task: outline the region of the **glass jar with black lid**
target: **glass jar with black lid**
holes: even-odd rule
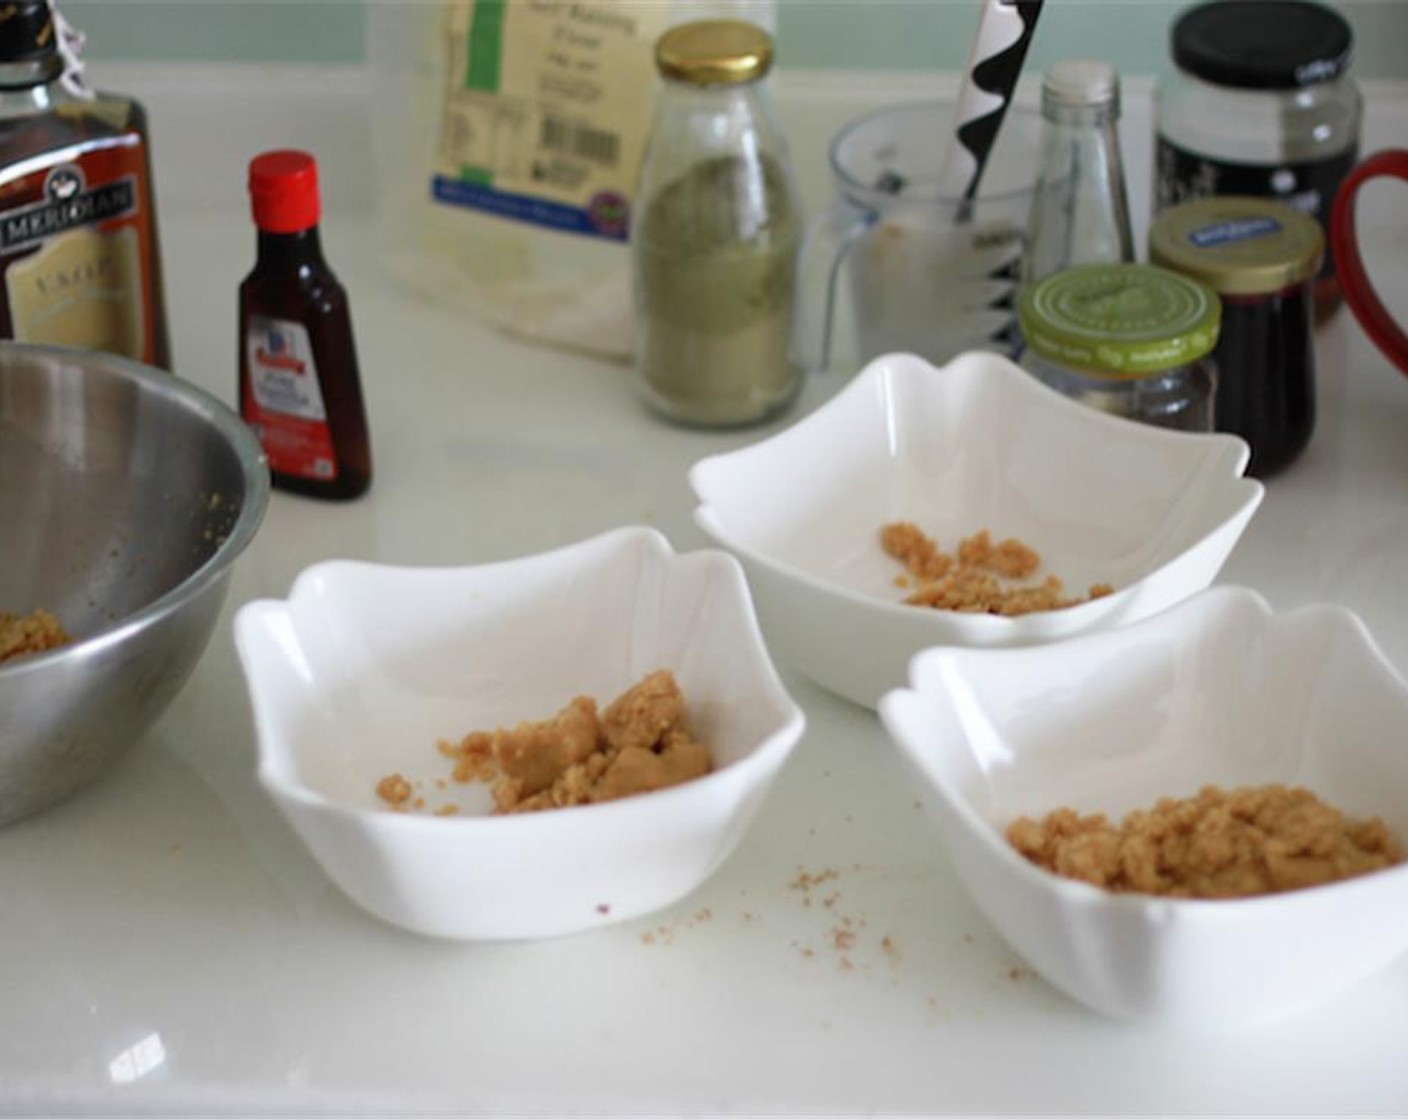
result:
[[[1323,259],[1324,237],[1316,222],[1283,203],[1263,198],[1231,196],[1196,200],[1168,209],[1155,220],[1149,234],[1149,259],[1153,263],[1201,281],[1218,294],[1222,304],[1222,325],[1215,355],[1219,375],[1214,410],[1216,429],[1242,436],[1252,448],[1247,474],[1264,477],[1286,467],[1303,452],[1313,434],[1316,412],[1311,286]]]
[[[1340,13],[1310,0],[1214,0],[1186,10],[1173,24],[1170,45],[1176,72],[1160,80],[1155,91],[1156,148],[1155,213],[1191,199],[1215,195],[1242,195],[1277,199],[1316,219],[1325,233],[1336,190],[1358,157],[1362,109],[1361,93],[1349,72],[1354,33]],[[1325,321],[1340,305],[1341,297],[1331,263],[1326,259],[1313,287],[1315,322]]]

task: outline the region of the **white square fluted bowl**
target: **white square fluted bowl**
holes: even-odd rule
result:
[[[1380,653],[1362,623],[1342,607],[1314,606],[1278,616],[1253,591],[1214,587],[1148,621],[1055,645],[1008,651],[930,649],[913,659],[909,687],[888,692],[878,709],[889,734],[935,796],[927,798],[958,876],[997,931],[1051,983],[1090,1007],[1111,1016],[1213,1027],[1264,1018],[1320,1000],[1377,969],[1408,947],[1408,864],[1336,883],[1248,899],[1199,900],[1116,893],[1049,873],[1020,856],[1004,836],[1017,816],[1041,817],[1059,806],[1106,814],[1114,821],[1163,797],[1190,797],[1202,786],[1302,785],[1352,818],[1379,815],[1402,844],[1408,837],[1408,688]]]
[[[517,939],[556,936],[634,917],[670,904],[700,886],[733,851],[803,730],[804,720],[767,659],[741,570],[734,558],[712,549],[679,556],[656,530],[629,527],[544,554],[468,568],[411,568],[332,560],[301,573],[287,600],[249,602],[235,616],[235,637],[252,704],[259,751],[258,778],[325,871],[354,902],[388,922],[423,934],[462,939]],[[579,693],[607,702],[658,667],[673,670],[683,692],[693,733],[713,751],[714,771],[677,787],[609,802],[509,816],[491,816],[487,789],[454,784],[434,798],[459,804],[458,816],[390,812],[374,793],[379,779],[396,772],[429,788],[450,773],[436,741],[550,716]]]
[[[690,471],[699,528],[743,561],[770,649],[826,688],[871,708],[884,690],[902,683],[908,658],[929,645],[1026,646],[1148,617],[1210,584],[1262,499],[1262,484],[1241,476],[1250,455],[1246,444],[1232,435],[1173,432],[1109,415],[1067,399],[997,354],[971,353],[938,368],[912,355],[890,355],[871,362],[835,397],[789,428],[752,446],[701,460]],[[899,519],[913,521],[947,548],[984,527],[997,539],[1015,536],[1040,552],[1042,572],[1059,575],[1072,595],[1100,581],[1114,585],[1114,594],[1068,608],[1010,618],[905,605],[893,580],[902,568],[879,547],[880,526]]]

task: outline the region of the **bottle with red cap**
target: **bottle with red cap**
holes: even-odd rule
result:
[[[353,499],[368,490],[372,474],[370,441],[346,293],[322,256],[319,235],[320,208],[316,162],[306,151],[279,150],[259,154],[249,166],[249,187],[258,238],[257,264],[239,288],[241,414],[257,433],[267,455],[274,485],[293,492],[328,499]]]

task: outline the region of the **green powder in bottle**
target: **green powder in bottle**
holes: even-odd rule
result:
[[[796,261],[801,232],[789,183],[781,165],[771,155],[753,159],[731,155],[703,159],[653,193],[632,235],[636,260],[636,310],[640,320],[638,364],[651,404],[674,421],[705,426],[725,426],[755,422],[773,415],[795,398],[802,376],[789,357]]]

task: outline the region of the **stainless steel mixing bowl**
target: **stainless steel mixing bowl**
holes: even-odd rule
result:
[[[232,562],[252,540],[269,499],[269,476],[260,445],[239,417],[212,396],[176,376],[107,354],[0,341],[0,610],[23,616],[40,607],[55,613],[75,642],[65,647],[0,663],[0,825],[50,806],[95,779],[134,743],[180,691],[205,649],[226,593]]]

